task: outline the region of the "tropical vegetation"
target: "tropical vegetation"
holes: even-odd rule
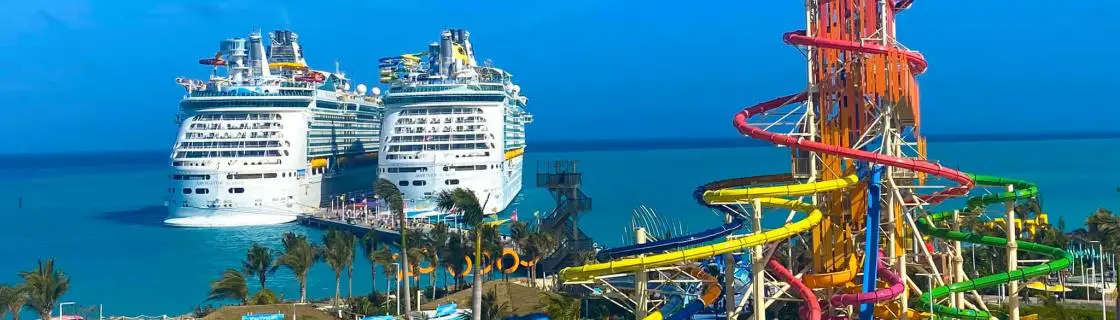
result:
[[[398,217],[400,240],[400,246],[401,252],[408,253],[407,236],[407,218],[404,209],[404,205],[403,196],[395,183],[385,179],[379,179],[374,188],[375,195],[387,204],[392,214]],[[402,274],[407,275],[409,272],[408,254],[400,254],[400,265],[403,269]],[[410,294],[405,294],[402,300],[405,314],[412,314]],[[404,292],[411,293],[409,281],[404,281],[403,285]]]
[[[481,266],[482,232],[479,228],[482,224],[483,220],[482,204],[480,204],[473,191],[461,188],[457,188],[452,190],[445,190],[439,193],[437,197],[437,207],[447,212],[458,212],[462,217],[463,222],[472,228],[475,237],[474,256],[472,261]],[[472,316],[473,320],[481,320],[482,287],[482,279],[480,275],[480,271],[481,267],[474,267],[472,270],[473,284],[472,291]]]
[[[52,311],[57,301],[68,291],[70,283],[70,278],[61,270],[55,268],[55,262],[52,258],[44,261],[40,260],[36,268],[32,270],[21,272],[20,275],[24,282],[23,287],[26,294],[26,305],[37,312],[41,319],[49,319]]]

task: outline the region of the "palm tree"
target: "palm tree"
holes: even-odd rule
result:
[[[27,305],[36,310],[40,316],[40,319],[49,319],[56,301],[65,294],[69,287],[70,281],[69,277],[63,272],[55,268],[53,259],[49,259],[45,261],[39,259],[38,266],[35,270],[21,272],[19,276],[24,279],[27,296]]]
[[[534,260],[539,261],[551,255],[557,246],[555,237],[551,233],[541,232],[538,228],[528,234],[524,242],[523,251],[526,255],[525,259],[532,261]],[[530,277],[532,286],[536,285],[535,281],[536,277],[537,266],[535,263],[530,266]]]
[[[1107,209],[1100,208],[1086,219],[1085,224],[1088,230],[1087,236],[1091,239],[1100,241],[1105,251],[1113,252],[1120,255],[1120,218]],[[1120,312],[1120,294],[1115,295],[1116,312]],[[1120,288],[1120,277],[1117,277],[1117,284]]]
[[[430,256],[432,262],[432,266],[436,267],[440,266],[441,258],[449,255],[450,251],[448,245],[450,237],[449,226],[443,222],[437,222],[428,233],[429,246],[432,250],[432,254]],[[445,288],[447,284],[447,272],[443,273]],[[433,289],[435,282],[435,278],[432,276]],[[435,290],[433,290],[433,299],[435,298],[434,294]]]
[[[410,281],[414,281],[416,286],[415,293],[418,300],[420,299],[420,294],[421,290],[419,281],[421,276],[419,266],[425,255],[425,248],[419,247],[414,247],[409,249],[407,253],[409,261],[411,264],[408,269],[412,271],[411,276],[407,275],[403,275],[406,282]],[[413,294],[413,291],[408,291],[408,294]],[[413,244],[421,243],[417,241]]]
[[[393,270],[393,265],[397,260],[390,249],[382,246],[382,248],[371,253],[369,259],[371,260],[371,264],[375,263],[381,267],[385,275],[388,279],[396,278],[396,270]],[[391,288],[387,284],[386,293],[391,292]]]
[[[242,263],[242,270],[246,276],[257,276],[261,290],[266,289],[266,281],[267,277],[275,272],[279,266],[275,264],[272,250],[259,244],[254,243],[248,251],[245,259]]]
[[[361,239],[360,244],[365,258],[369,261],[371,270],[371,293],[376,291],[376,271],[377,263],[374,258],[374,254],[381,245],[381,240],[376,231],[370,230]]]
[[[400,247],[402,252],[407,252],[407,237],[406,233],[407,229],[407,218],[404,211],[404,204],[402,195],[395,183],[385,179],[379,179],[374,188],[377,196],[385,201],[388,205],[393,214],[397,215],[399,218]],[[403,301],[405,314],[411,314],[411,302],[410,295],[405,294]],[[402,274],[408,275],[408,267],[407,254],[400,254],[400,264],[404,269]],[[409,292],[410,287],[407,280],[404,284],[405,292]]]
[[[467,189],[457,188],[453,190],[445,190],[439,193],[437,200],[437,207],[444,211],[451,211],[456,208],[461,214],[464,222],[475,230],[474,263],[479,266],[481,261],[482,239],[482,233],[477,230],[483,221],[483,211],[474,192]],[[472,295],[472,320],[481,320],[482,281],[479,270],[482,268],[477,266],[472,269],[473,282]]]
[[[285,251],[276,261],[278,265],[283,266],[291,270],[295,275],[299,283],[300,289],[300,303],[306,303],[307,299],[307,276],[314,264],[320,260],[322,256],[320,248],[310,242],[306,236],[289,232],[284,235],[283,244]]]
[[[325,244],[324,259],[334,272],[335,276],[336,288],[334,300],[341,301],[340,287],[340,283],[342,272],[347,270],[353,262],[355,237],[352,233],[336,230],[329,230],[323,237],[323,243]]]
[[[540,302],[545,312],[551,319],[564,320],[575,320],[579,319],[581,303],[579,299],[560,294],[541,292],[539,294]]]
[[[465,240],[462,235],[457,233],[449,238],[447,245],[448,251],[445,256],[443,262],[444,266],[456,272],[452,276],[456,290],[458,290],[463,279],[462,272],[465,268],[467,255],[464,244]]]
[[[501,237],[497,225],[485,223],[478,226],[473,230],[480,232],[481,242],[481,252],[489,256],[489,257],[500,258],[503,247],[501,243]],[[488,274],[491,280],[499,272],[498,272],[492,272]]]
[[[345,232],[346,236],[343,237],[343,241],[348,252],[347,257],[347,269],[348,291],[348,298],[353,298],[353,274],[355,262],[355,247],[357,243],[357,237],[353,233]]]
[[[3,319],[5,313],[11,313],[13,316],[13,320],[19,320],[21,311],[23,310],[28,301],[27,291],[24,286],[16,286],[0,285],[0,319]]]
[[[209,295],[206,301],[221,300],[229,299],[238,301],[242,305],[248,304],[249,291],[247,281],[245,276],[241,271],[234,268],[230,268],[223,271],[218,279],[211,282],[210,286]]]

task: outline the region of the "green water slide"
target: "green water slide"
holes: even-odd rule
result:
[[[1050,256],[1051,260],[1043,264],[1018,269],[1014,271],[990,275],[935,288],[923,294],[916,302],[923,309],[929,309],[933,300],[954,293],[960,293],[1010,282],[1014,280],[1025,281],[1070,267],[1072,256],[1064,250],[1032,242],[1016,241],[1019,250]],[[970,175],[976,184],[982,186],[1013,186],[1014,191],[988,194],[970,198],[966,203],[969,208],[1035,197],[1038,193],[1038,187],[1032,183],[1020,180],[978,175]],[[952,218],[952,212],[939,212],[917,220],[917,227],[922,233],[939,238],[990,246],[1006,246],[1009,239],[955,231],[935,226],[935,222]],[[989,319],[996,317],[988,311],[959,309],[944,305],[934,304],[932,308],[935,314],[941,318],[970,319]]]

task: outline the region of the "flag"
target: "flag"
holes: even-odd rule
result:
[[[518,221],[517,209],[515,208],[512,212],[510,219],[512,221]]]

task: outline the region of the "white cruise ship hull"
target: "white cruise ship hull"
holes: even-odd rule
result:
[[[433,163],[429,161],[404,162],[398,161],[390,162],[394,167],[386,167],[380,170],[381,177],[397,184],[405,199],[423,199],[436,197],[441,191],[462,188],[472,190],[483,207],[484,214],[493,214],[505,211],[522,189],[523,155],[499,162],[461,162]],[[391,173],[389,168],[424,168],[417,170],[424,172]],[[453,168],[466,166],[485,166],[480,170],[464,170],[458,171]]]
[[[302,214],[314,211],[330,203],[329,196],[362,190],[371,190],[377,177],[377,158],[372,154],[325,157],[307,157],[308,145],[316,142],[306,138],[310,129],[307,124],[314,121],[315,112],[283,110],[255,110],[249,113],[261,115],[262,120],[207,120],[206,116],[216,114],[239,114],[247,112],[242,110],[212,110],[183,121],[177,146],[193,146],[197,150],[204,150],[213,143],[223,143],[226,133],[214,138],[192,139],[191,135],[198,132],[209,133],[204,128],[233,126],[239,128],[244,124],[250,127],[264,123],[281,128],[275,135],[250,141],[274,142],[279,156],[246,156],[253,148],[230,151],[217,151],[217,157],[190,158],[194,153],[211,151],[174,151],[172,157],[171,184],[168,189],[168,217],[163,221],[166,225],[178,227],[232,227],[273,225],[293,222]]]
[[[239,208],[170,208],[171,214],[163,221],[167,225],[177,227],[190,227],[201,228],[254,226],[284,224],[295,221],[299,217],[294,213],[280,213],[270,210],[262,210],[258,212],[246,211]]]

